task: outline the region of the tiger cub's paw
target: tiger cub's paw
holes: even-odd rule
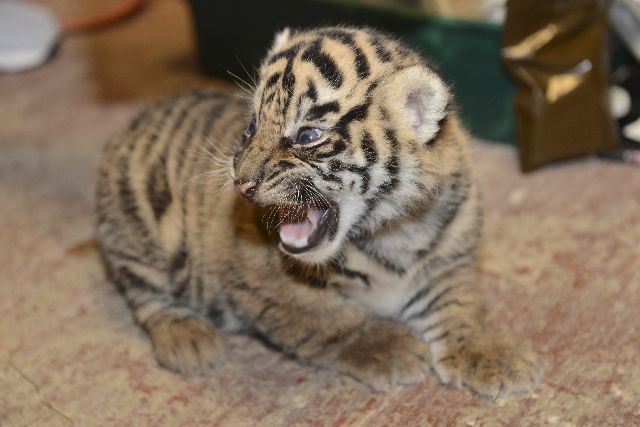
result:
[[[537,354],[526,345],[495,333],[486,333],[479,335],[470,336],[462,343],[433,353],[434,369],[439,378],[443,383],[468,388],[481,395],[493,399],[509,397],[533,392],[539,384],[543,371],[542,363]]]
[[[398,384],[405,385],[419,383],[426,379],[430,368],[429,353],[427,346],[410,332],[407,328],[389,321],[372,321],[369,325],[356,333],[339,351],[337,358],[337,369],[350,375],[377,391],[385,391]]]
[[[215,327],[205,319],[192,315],[166,313],[161,315],[148,325],[148,328],[153,345],[154,353],[159,364],[168,369],[188,377],[202,376],[212,371],[222,355],[224,346],[221,338]]]

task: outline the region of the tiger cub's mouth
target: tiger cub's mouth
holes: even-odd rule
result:
[[[301,205],[282,205],[278,206],[280,220],[278,231],[281,244],[284,250],[293,254],[299,254],[310,250],[318,246],[328,236],[334,234],[337,228],[338,216],[338,208],[336,205],[320,206],[313,204],[303,204]]]

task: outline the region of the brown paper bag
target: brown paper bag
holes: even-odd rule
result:
[[[507,4],[507,15],[503,37],[503,58],[508,69],[517,82],[518,89],[515,101],[517,130],[522,170],[528,171],[548,162],[592,153],[616,146],[616,128],[608,110],[607,88],[608,78],[607,13],[609,0],[509,0]]]

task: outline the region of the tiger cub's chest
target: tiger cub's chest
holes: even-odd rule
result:
[[[414,266],[403,272],[395,272],[374,260],[368,255],[353,247],[349,247],[344,253],[344,261],[339,269],[330,275],[327,283],[348,299],[356,302],[377,315],[391,318],[397,315],[409,299],[420,280],[419,273],[420,269]]]

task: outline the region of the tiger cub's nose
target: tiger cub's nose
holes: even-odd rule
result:
[[[256,192],[259,182],[260,181],[252,181],[254,180],[243,182],[240,180],[236,180],[234,183],[236,188],[245,198],[249,200],[253,198]]]

